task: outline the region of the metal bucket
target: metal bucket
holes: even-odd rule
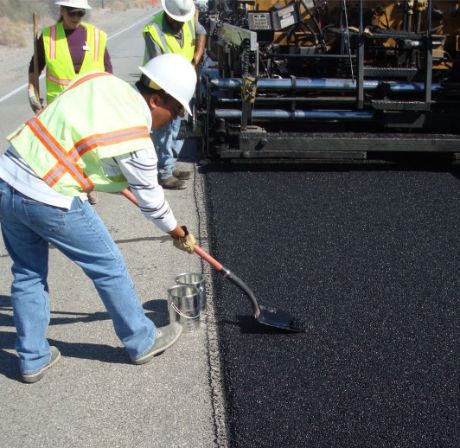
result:
[[[182,326],[184,332],[191,332],[200,327],[200,316],[201,312],[200,307],[200,297],[198,289],[196,287],[189,285],[176,285],[168,289],[168,301],[170,322],[179,322]]]
[[[178,275],[175,279],[176,283],[182,285],[190,285],[195,287],[198,289],[200,297],[200,310],[205,312],[206,308],[206,301],[205,286],[205,282],[204,275],[200,273],[183,273]]]

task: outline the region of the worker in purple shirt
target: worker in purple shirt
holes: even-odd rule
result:
[[[64,0],[55,2],[60,8],[60,17],[55,25],[43,29],[37,43],[38,75],[46,66],[46,103],[50,104],[76,76],[93,71],[103,71],[112,73],[112,66],[110,57],[106,47],[107,34],[90,24],[82,21],[87,11],[91,9],[87,0]],[[28,94],[31,107],[35,113],[39,113],[43,108],[43,104],[35,89],[34,82],[34,58],[32,58],[29,67]],[[93,191],[87,194],[89,202],[93,205],[97,202],[97,192]]]
[[[56,24],[43,29],[37,45],[38,69],[40,74],[46,66],[46,95],[48,104],[78,75],[94,71],[104,71],[112,73],[112,66],[109,54],[106,47],[107,34],[90,24],[82,21],[87,11],[91,9],[87,0],[65,0],[55,2],[60,8],[60,17]],[[29,68],[29,100],[32,110],[36,113],[40,112],[43,107],[34,86],[34,61],[32,57]]]

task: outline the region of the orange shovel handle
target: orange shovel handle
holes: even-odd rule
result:
[[[197,244],[194,248],[194,252],[207,262],[215,269],[219,272],[223,270],[224,266],[215,259],[208,253],[203,249],[199,246]]]
[[[132,192],[127,188],[126,188],[120,192],[124,196],[134,204],[138,207],[138,203],[136,198]]]
[[[215,259],[207,252],[199,246],[197,244],[194,248],[194,252],[204,260],[207,262],[215,269],[219,272],[225,267]],[[124,196],[134,204],[138,206],[137,200],[133,193],[129,189],[125,189],[120,192]]]

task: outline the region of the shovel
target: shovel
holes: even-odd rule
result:
[[[304,332],[305,330],[300,322],[295,319],[288,313],[284,311],[266,307],[259,304],[252,290],[241,279],[215,259],[197,244],[194,248],[194,252],[207,262],[219,273],[229,280],[243,292],[251,300],[255,319],[260,323],[260,324],[291,332]]]
[[[263,306],[259,304],[252,290],[237,276],[218,261],[197,244],[194,248],[194,252],[213,267],[216,271],[232,282],[236,286],[249,298],[252,304],[255,319],[262,325],[273,327],[288,332],[305,332],[302,323],[295,319],[287,312]],[[121,193],[129,200],[137,206],[137,200],[130,190],[124,189]]]

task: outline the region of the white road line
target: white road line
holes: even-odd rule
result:
[[[147,21],[148,19],[144,18],[127,27],[109,36],[107,40],[114,38],[127,31],[143,22]],[[26,83],[0,98],[0,103],[1,103],[14,95],[22,90],[26,89],[29,85]],[[40,77],[41,80],[44,76],[44,74],[43,73]],[[149,18],[152,16],[149,13]]]
[[[143,22],[145,22],[149,19],[154,15],[154,13],[148,15],[148,18],[146,17],[138,21],[126,28],[116,33],[109,36],[108,39],[109,40],[127,31]]]
[[[14,95],[20,91],[26,88],[27,88],[28,84],[25,84],[17,88],[8,94],[0,98],[0,103]]]

